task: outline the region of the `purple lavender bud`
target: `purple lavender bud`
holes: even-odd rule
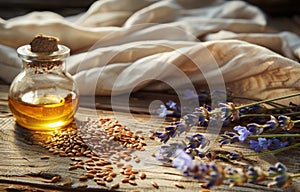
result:
[[[166,104],[169,108],[174,109],[176,109],[176,103],[174,101],[168,100],[170,101],[166,102]]]
[[[163,118],[167,116],[168,115],[168,111],[165,105],[160,105],[160,106],[159,110],[158,108],[156,112],[160,118]]]
[[[294,127],[294,123],[291,119],[290,117],[282,115],[281,114],[278,118],[278,122],[280,127],[285,130],[289,130],[293,128]]]
[[[261,152],[261,148],[257,141],[253,140],[249,140],[249,147],[257,152]]]
[[[172,162],[173,166],[180,170],[183,170],[187,168],[191,168],[193,165],[193,161],[190,155],[186,154],[182,149],[177,149],[175,153],[176,154],[176,158],[174,158]]]
[[[165,143],[170,139],[170,135],[169,135],[166,133],[164,133],[156,132],[156,135],[159,136],[157,137],[161,139],[161,142]]]
[[[264,138],[258,138],[258,145],[265,150],[267,150],[270,145],[271,145],[271,140]]]
[[[229,152],[231,153],[227,154],[227,158],[229,158],[231,160],[241,160],[243,158],[242,154],[233,152]]]
[[[180,122],[177,122],[175,123],[176,127],[178,136],[179,135],[180,135],[184,132],[186,131],[187,127],[184,123]]]
[[[240,126],[236,126],[235,125],[234,130],[238,131],[239,137],[240,142],[244,142],[246,140],[249,135],[251,135],[251,132],[249,131],[248,130],[246,127]]]
[[[249,123],[251,124],[247,124],[247,127],[249,131],[250,131],[252,135],[258,135],[262,133],[263,131],[263,127],[262,129],[261,125],[254,123]]]
[[[279,125],[279,124],[274,116],[271,116],[271,120],[267,121],[262,127],[267,130],[271,130],[271,131],[276,129]]]

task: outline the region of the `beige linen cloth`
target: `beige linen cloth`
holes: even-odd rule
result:
[[[219,84],[226,83],[226,87],[236,95],[253,98],[264,99],[297,92],[300,87],[300,65],[298,61],[300,54],[300,40],[298,36],[290,32],[266,33],[265,29],[267,25],[264,13],[257,8],[241,1],[203,0],[101,0],[94,3],[87,12],[74,16],[65,18],[52,12],[33,12],[26,15],[6,20],[0,19],[0,78],[9,84],[22,68],[21,63],[16,54],[16,48],[29,42],[37,34],[41,33],[55,36],[60,38],[60,43],[70,47],[73,52],[67,61],[67,69],[74,77],[78,84],[81,95],[95,94],[100,95],[108,95],[113,92],[119,94],[138,90],[163,91],[169,88],[165,84],[156,80],[170,82],[174,88],[182,86],[187,83],[187,78],[196,86],[206,85],[209,80],[211,84]],[[299,104],[299,97],[291,100]],[[199,69],[193,63],[195,58]]]

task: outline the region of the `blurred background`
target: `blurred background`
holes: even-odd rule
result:
[[[87,10],[90,5],[97,0],[8,0],[0,0],[0,17],[4,19],[8,19],[17,16],[23,15],[29,12],[34,11],[53,11],[58,13],[64,16],[68,16],[76,14]],[[248,2],[261,8],[264,12],[273,17],[280,17],[284,16],[289,17],[300,14],[300,1],[294,0],[245,0]]]
[[[63,16],[69,16],[78,14],[86,11],[96,0],[8,0],[0,0],[0,18],[5,19],[9,19],[18,16],[20,16],[33,11],[52,11],[57,13]],[[247,2],[260,8],[265,12],[267,16],[268,26],[271,32],[272,31],[290,31],[300,35],[300,1],[294,0],[244,0]]]

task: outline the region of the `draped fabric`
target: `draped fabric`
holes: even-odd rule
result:
[[[218,87],[222,84],[237,96],[265,99],[300,91],[300,66],[298,61],[300,54],[300,41],[297,35],[287,31],[272,33],[267,32],[267,20],[264,13],[259,9],[242,1],[200,0],[100,0],[95,3],[84,13],[70,17],[64,17],[52,12],[33,12],[26,15],[6,20],[0,19],[0,78],[9,84],[21,70],[22,66],[20,59],[17,57],[16,48],[29,43],[36,34],[43,34],[57,36],[61,43],[71,48],[71,55],[67,60],[67,69],[74,77],[78,85],[81,95],[109,95],[113,92],[119,94],[140,90],[163,91],[169,89],[168,83],[175,89],[189,84],[199,87],[209,84]],[[298,97],[289,101],[300,103]]]

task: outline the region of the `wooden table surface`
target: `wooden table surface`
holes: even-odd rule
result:
[[[1,153],[0,160],[0,191],[105,191],[110,190],[110,186],[116,183],[120,183],[120,188],[115,189],[119,191],[201,191],[200,181],[195,180],[184,177],[177,169],[164,165],[156,160],[152,155],[153,153],[161,143],[157,140],[151,140],[148,136],[151,130],[164,130],[159,121],[149,124],[144,124],[149,118],[147,106],[153,99],[162,98],[169,99],[164,95],[160,95],[145,93],[140,93],[135,95],[131,98],[132,102],[131,107],[135,121],[128,119],[126,122],[127,113],[118,112],[118,118],[123,116],[122,123],[129,127],[132,131],[141,130],[147,144],[144,151],[137,151],[133,153],[141,159],[141,163],[129,162],[138,172],[146,172],[147,178],[143,180],[136,178],[137,186],[119,182],[122,178],[118,172],[119,168],[113,167],[116,171],[117,175],[111,183],[107,183],[106,187],[97,185],[92,179],[81,183],[78,178],[84,174],[87,170],[79,169],[70,171],[68,168],[72,160],[68,157],[62,157],[52,154],[46,149],[32,141],[31,135],[35,134],[17,126],[7,106],[7,97],[8,85],[0,85],[0,149]],[[278,161],[281,161],[286,164],[291,172],[300,172],[300,154],[299,148],[280,153],[275,156],[271,155],[249,160],[264,168]],[[210,191],[299,191],[300,187],[300,183],[297,179],[289,188],[284,190],[276,188],[267,188],[265,184],[256,185],[248,184],[231,188],[226,184],[214,188]],[[115,114],[110,109],[109,98],[96,98],[98,104],[97,117],[105,118],[108,117],[115,118]],[[87,107],[89,106],[87,99],[83,98],[79,110],[76,115],[76,119],[81,120],[88,117],[95,118],[91,114],[96,111]],[[240,144],[221,148],[229,151],[235,148],[244,152],[249,152],[249,149]],[[47,182],[54,176],[60,176],[61,179],[55,183]],[[200,127],[192,129],[192,132],[205,132],[203,128]],[[89,184],[87,188],[82,189],[77,187],[83,183]],[[158,189],[152,186],[151,181],[155,181],[159,185]],[[175,186],[175,182],[180,182],[184,188],[179,188]],[[44,155],[51,157],[43,161],[40,157]],[[64,186],[65,183],[71,181],[74,183],[70,186]],[[174,99],[174,95],[169,97]]]

